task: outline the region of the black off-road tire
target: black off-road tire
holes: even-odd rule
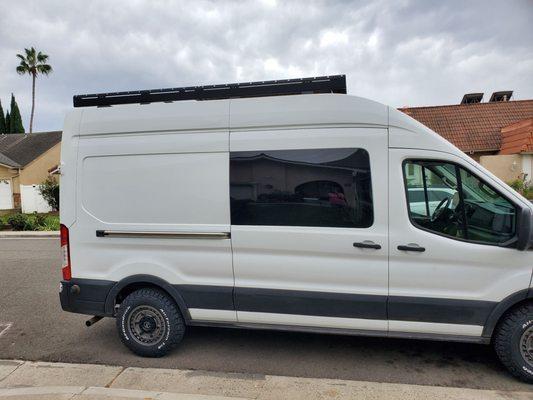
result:
[[[530,351],[529,361],[524,357],[524,349],[520,350],[523,345],[522,339],[526,332],[530,333],[533,332],[533,303],[526,303],[508,312],[499,324],[496,329],[493,342],[496,353],[504,366],[516,377],[528,383],[533,383],[533,355]]]
[[[128,295],[121,304],[116,315],[116,324],[121,341],[135,354],[145,357],[161,357],[165,355],[180,343],[185,333],[185,325],[184,320],[174,300],[162,291],[151,288],[144,288],[135,291]]]

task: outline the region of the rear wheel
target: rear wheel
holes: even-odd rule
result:
[[[494,344],[495,350],[499,358],[504,365],[513,375],[526,382],[533,383],[533,303],[527,303],[516,308],[510,311],[498,325],[494,339]]]
[[[184,320],[175,302],[165,293],[157,289],[145,288],[136,291],[127,296],[121,304],[116,317],[117,328],[122,341],[132,352],[145,357],[160,357],[166,354],[182,340],[185,330]]]

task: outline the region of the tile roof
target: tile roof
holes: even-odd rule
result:
[[[0,163],[15,167],[23,167],[25,166],[61,141],[61,131],[53,131],[51,132],[44,132],[28,134],[6,134],[0,135]]]
[[[494,151],[501,150],[501,128],[521,120],[533,117],[533,100],[520,100],[518,101],[494,102],[424,107],[398,108],[403,112],[412,117],[436,132],[465,152]]]
[[[523,120],[505,127],[501,129],[502,141],[502,146],[499,154],[533,153],[533,118]]]

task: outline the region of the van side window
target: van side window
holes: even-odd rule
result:
[[[230,156],[230,177],[231,223],[235,225],[308,226],[329,227],[365,228],[373,224],[373,213],[369,155],[364,149],[310,149],[308,150],[288,150],[232,152]]]
[[[408,161],[403,164],[410,218],[414,224],[426,230],[452,237],[483,243],[503,243],[513,238],[516,231],[516,210],[512,203],[506,199],[488,185],[466,170],[452,163],[433,161]]]

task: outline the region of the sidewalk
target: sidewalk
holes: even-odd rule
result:
[[[15,361],[11,360],[0,360],[0,399],[21,400],[76,399],[74,400],[115,399],[205,400],[227,400],[248,399],[269,400],[280,399],[303,400],[342,399],[385,400],[417,400],[428,399],[437,400],[462,399],[467,400],[532,399],[533,392],[510,392],[444,387],[322,379],[297,378],[277,376],[246,374],[233,374],[203,371],[144,368],[127,368],[116,366]]]
[[[0,238],[55,238],[60,236],[60,231],[0,231]]]

